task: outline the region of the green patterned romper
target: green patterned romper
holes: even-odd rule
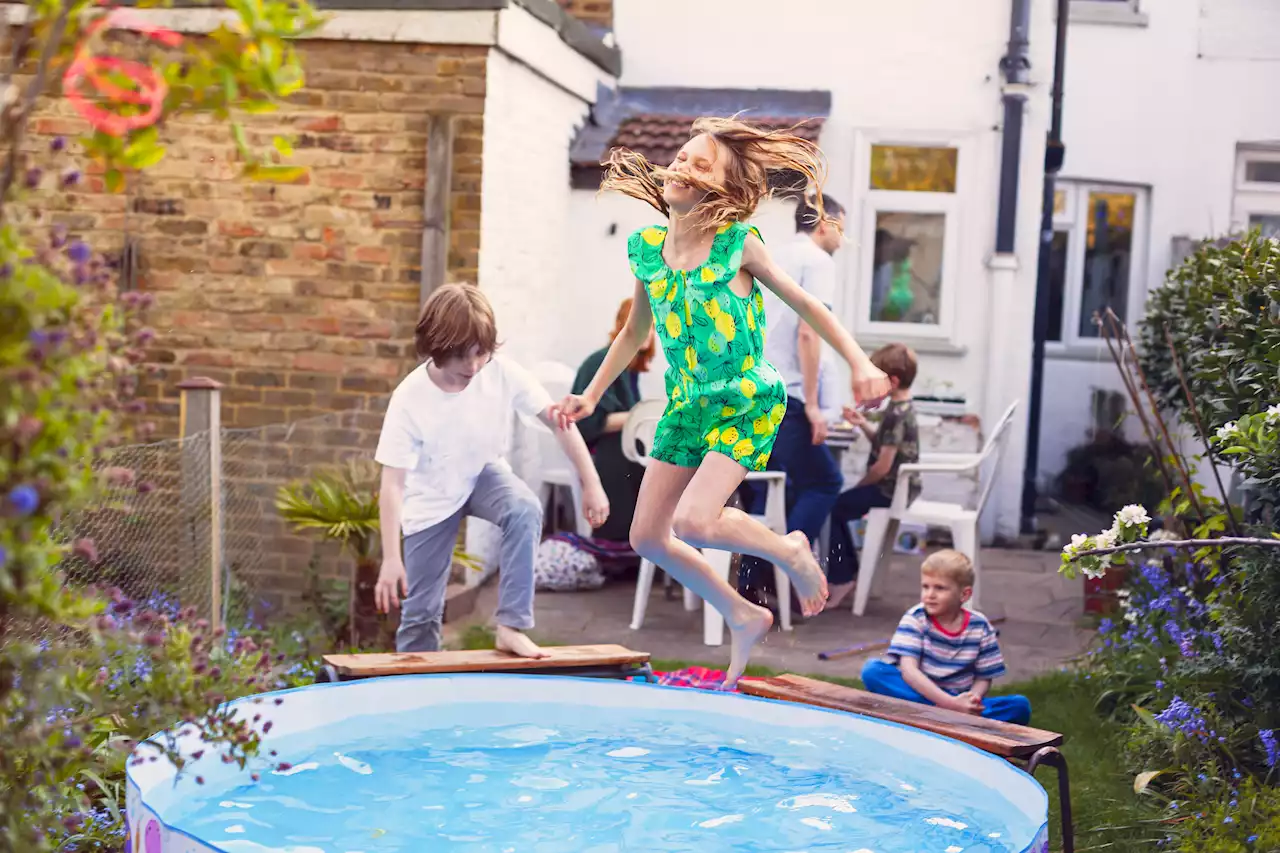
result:
[[[730,284],[740,271],[746,237],[759,231],[742,223],[733,223],[718,230],[707,261],[691,271],[671,270],[662,257],[667,229],[658,225],[634,232],[628,242],[628,255],[634,276],[646,284],[656,328],[669,366],[664,377],[669,401],[659,425],[650,457],[681,467],[697,467],[709,451],[726,454],[750,470],[764,470],[786,408],[786,387],[778,371],[763,358],[765,322],[760,285],[754,281],[750,295],[744,298],[731,291]]]

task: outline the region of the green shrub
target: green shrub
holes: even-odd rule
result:
[[[233,28],[222,26],[210,39],[188,39],[150,26],[131,12],[81,0],[28,3],[28,25],[10,28],[13,69],[31,69],[34,79],[10,78],[0,132],[0,387],[0,751],[0,851],[120,849],[122,772],[130,755],[172,761],[180,770],[188,759],[167,739],[139,742],[184,720],[202,730],[207,743],[243,766],[256,752],[261,728],[228,715],[223,701],[275,685],[282,662],[251,638],[226,636],[192,617],[66,582],[59,568],[69,553],[90,567],[100,562],[96,543],[85,538],[63,546],[53,534],[59,520],[91,503],[105,480],[118,490],[149,490],[133,471],[110,465],[112,449],[131,435],[125,425],[142,410],[133,398],[143,348],[152,336],[138,317],[150,296],[115,292],[116,265],[38,209],[41,191],[63,192],[79,181],[86,157],[101,164],[109,187],[119,187],[127,171],[156,163],[165,154],[158,128],[161,116],[201,112],[225,119],[238,108],[268,109],[301,84],[302,73],[290,41],[320,24],[305,0],[276,0],[234,5]],[[49,70],[65,71],[63,96],[93,125],[76,160],[67,140],[55,139],[50,150],[37,152],[23,143],[41,92],[57,90]],[[152,38],[108,74],[97,60],[106,29],[134,29]],[[297,170],[277,164],[284,141],[263,157],[244,147],[246,171],[264,178],[297,179]],[[82,91],[94,80],[117,93]]]

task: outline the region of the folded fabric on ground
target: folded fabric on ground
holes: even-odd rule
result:
[[[725,691],[724,683],[727,672],[720,670],[714,670],[699,666],[695,666],[667,673],[659,672],[654,673],[660,685],[719,691]]]

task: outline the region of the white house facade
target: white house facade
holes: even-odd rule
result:
[[[701,114],[681,107],[681,98],[724,109],[731,105],[772,121],[811,116],[831,169],[826,191],[846,207],[847,245],[837,253],[841,286],[835,310],[866,349],[895,340],[917,349],[921,364],[916,393],[959,397],[984,426],[993,425],[1012,402],[1020,403],[984,524],[986,535],[1018,533],[1045,144],[1054,60],[1053,3],[1031,0],[1026,30],[1029,72],[1024,83],[1009,84],[1000,67],[1008,48],[1014,0],[958,4],[944,0],[901,0],[892,4],[795,0],[782,7],[770,0],[614,0],[615,39],[624,59],[619,97],[632,108],[621,125],[599,104],[576,144],[582,165],[604,147],[587,145],[594,132],[664,151],[666,127]],[[620,300],[633,290],[624,250],[628,233],[659,216],[638,201],[597,195],[585,179],[574,190],[564,250],[574,269],[558,302],[561,322],[545,356],[573,365],[605,342]],[[772,201],[756,217],[767,244],[791,240],[793,202]],[[1024,98],[1016,169],[1002,149],[1005,134],[1003,97],[1010,92]],[[1002,165],[1016,180],[1016,215],[1005,203],[1010,246],[995,251]],[[659,363],[641,386],[648,396],[663,394]],[[885,299],[895,287],[904,300]]]
[[[1073,0],[1066,61],[1064,116],[1065,163],[1059,179],[1054,222],[1054,300],[1046,352],[1044,408],[1038,470],[1045,485],[1064,467],[1068,450],[1085,442],[1094,423],[1090,401],[1096,390],[1123,391],[1122,383],[1091,321],[1093,312],[1109,305],[1132,326],[1140,318],[1147,295],[1198,240],[1256,226],[1280,235],[1280,113],[1270,101],[1280,86],[1280,3],[1268,0]],[[1125,427],[1132,438],[1141,436],[1138,423]]]

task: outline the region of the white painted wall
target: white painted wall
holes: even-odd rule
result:
[[[1147,26],[1126,26],[1073,22],[1069,28],[1064,110],[1064,136],[1067,149],[1063,178],[1141,185],[1149,189],[1150,206],[1144,238],[1146,262],[1134,307],[1140,307],[1148,290],[1160,285],[1169,266],[1172,238],[1216,236],[1232,228],[1233,177],[1237,144],[1280,140],[1280,112],[1265,105],[1280,88],[1280,3],[1268,0],[1142,0]],[[1047,360],[1045,411],[1039,469],[1046,477],[1062,470],[1067,451],[1081,442],[1089,422],[1089,390],[1094,387],[1123,388],[1106,351]]]
[[[479,284],[493,305],[504,353],[521,364],[532,365],[546,358],[564,329],[574,327],[573,294],[584,289],[563,246],[570,222],[569,144],[591,106],[576,90],[582,68],[575,55],[540,54],[544,67],[535,70],[500,47],[488,51],[483,158]],[[494,567],[496,543],[495,528],[479,522],[468,525],[467,548],[481,559],[486,571],[468,579],[473,584]],[[510,459],[518,474],[537,486],[536,443],[528,431],[518,430]],[[515,39],[535,36],[537,31],[514,27]]]
[[[623,85],[822,89],[832,91],[833,107],[820,141],[831,165],[827,191],[850,209],[846,230],[853,242],[862,237],[866,176],[857,154],[872,136],[904,142],[957,142],[962,146],[954,277],[957,299],[950,337],[942,341],[899,338],[917,347],[921,357],[920,390],[945,382],[967,395],[970,409],[991,425],[1014,398],[1024,401],[986,520],[1005,534],[1017,532],[1038,224],[1044,135],[1048,122],[1048,89],[1052,72],[1052,24],[1048,1],[1034,0],[1031,35],[1033,78],[1026,110],[1017,240],[1018,268],[1001,280],[986,267],[994,244],[1001,119],[1001,79],[997,67],[1008,37],[1010,4],[1004,0],[959,4],[945,0],[903,0],[890,4],[861,0],[836,5],[826,0],[791,0],[783,15],[773,0],[702,0],[693,6],[673,0],[615,0],[615,32],[624,56]],[[592,283],[590,298],[578,298],[579,328],[567,330],[555,344],[564,360],[575,364],[604,340],[617,304],[633,287],[625,260],[625,240],[632,229],[657,221],[658,214],[635,201],[575,191],[567,250],[575,259],[576,272]],[[837,254],[842,286],[836,309],[852,329],[859,288],[865,287],[855,241]],[[779,204],[763,207],[757,219],[768,244],[791,239],[791,206]],[[645,392],[661,396],[661,365],[656,365]],[[858,335],[867,348],[887,341]]]

